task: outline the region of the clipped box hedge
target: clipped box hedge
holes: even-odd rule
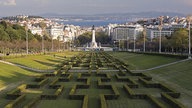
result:
[[[156,98],[151,95],[147,95],[147,100],[148,100],[154,105],[156,106],[154,107],[161,108],[168,108]]]
[[[88,108],[88,101],[89,103],[88,99],[88,95],[85,95],[83,99],[83,101],[82,108]]]
[[[107,108],[107,103],[104,95],[102,94],[100,94],[100,100],[101,108]]]
[[[177,108],[186,108],[184,105],[179,102],[169,95],[165,93],[161,93],[161,98],[172,106],[172,107]]]
[[[37,104],[40,100],[40,96],[33,98],[28,104],[23,107],[24,108],[33,108],[35,104]]]
[[[22,95],[20,96],[13,101],[12,101],[5,106],[5,108],[14,108],[15,107],[25,100],[26,95]]]

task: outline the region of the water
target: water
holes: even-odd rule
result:
[[[103,20],[97,21],[93,20],[89,21],[91,20],[87,21],[81,20],[83,21],[61,21],[58,23],[63,23],[65,25],[69,24],[70,25],[80,26],[83,27],[89,27],[93,25],[97,27],[100,26],[106,26],[110,24],[110,23],[113,24],[124,24],[129,21],[121,20]]]

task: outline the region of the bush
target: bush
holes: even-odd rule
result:
[[[130,98],[134,98],[135,93],[134,92],[129,86],[125,85],[123,87],[126,92],[127,90],[127,92],[130,97]]]
[[[107,105],[105,97],[103,94],[100,94],[100,98],[101,108],[107,108]]]
[[[38,85],[42,86],[46,84],[47,83],[49,79],[47,78],[45,78],[45,79],[38,83]]]
[[[82,108],[88,108],[88,95],[85,95],[83,101]]]
[[[153,96],[149,95],[147,95],[147,99],[152,103],[158,108],[167,108],[167,107],[155,98]]]
[[[7,108],[13,108],[25,100],[25,96],[27,95],[23,95],[19,96],[18,98],[15,98],[17,99],[9,103],[4,107]]]
[[[36,103],[40,101],[40,97],[39,96],[34,98],[33,98],[31,102],[24,106],[23,108],[32,108]]]
[[[165,93],[161,93],[161,98],[168,103],[170,103],[172,107],[177,108],[187,108],[185,106],[173,98],[167,94]]]
[[[62,86],[58,88],[54,94],[54,95],[58,95],[57,96],[61,94],[64,88],[63,84]]]
[[[6,94],[7,99],[12,99],[10,100],[14,99],[13,100],[19,97],[20,95],[21,97],[20,91],[21,93],[21,90],[17,88],[14,89],[10,91]]]
[[[25,88],[40,88],[40,85],[36,84],[27,84],[27,87]]]
[[[56,78],[56,79],[52,81],[49,85],[49,87],[52,87],[58,82],[59,78]]]

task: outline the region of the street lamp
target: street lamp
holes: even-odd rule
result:
[[[188,23],[189,35],[189,41],[188,39],[189,43],[189,51],[188,58],[191,59],[191,35],[190,37],[191,31],[190,32],[191,25],[190,27],[191,21],[191,16],[189,16],[187,17]]]
[[[127,35],[127,52],[129,48],[129,42],[128,44],[129,38]]]
[[[45,27],[43,27],[43,31],[42,40],[42,51],[44,54],[44,39],[45,31]]]
[[[162,35],[161,37],[162,33],[161,35],[162,27],[162,23],[163,17],[161,15],[160,19],[159,30],[159,53],[161,53],[161,39]]]
[[[121,42],[119,38],[119,52],[120,50],[120,42]]]
[[[44,34],[42,37],[42,51],[44,54]]]
[[[135,53],[136,45],[136,30],[134,30],[134,51]]]
[[[28,30],[27,23],[25,27],[26,35],[26,53],[28,54],[29,53],[28,46]]]
[[[145,41],[146,35],[146,26],[144,26],[144,30],[143,34],[144,38],[143,37],[144,41],[143,46],[143,50],[145,53],[146,47],[146,41],[145,43],[146,39]]]
[[[53,35],[51,35],[51,50],[53,53],[54,48],[53,50]]]

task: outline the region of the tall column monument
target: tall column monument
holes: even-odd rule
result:
[[[97,43],[95,39],[95,29],[93,24],[92,29],[92,41],[90,47],[93,48],[98,48]]]

